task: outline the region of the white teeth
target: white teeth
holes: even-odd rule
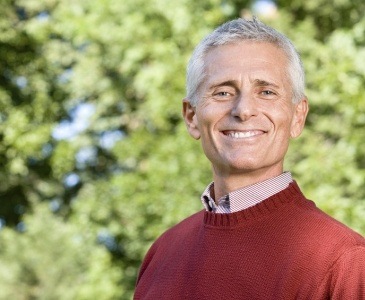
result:
[[[257,134],[258,133],[253,131],[250,131],[246,132],[231,132],[227,135],[230,137],[239,139],[237,138],[245,138],[253,136]]]

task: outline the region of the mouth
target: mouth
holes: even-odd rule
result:
[[[221,132],[226,136],[236,139],[241,139],[253,137],[261,135],[265,133],[265,131],[259,130],[253,130],[241,131],[229,130],[225,130]]]

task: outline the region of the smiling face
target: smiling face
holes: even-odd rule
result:
[[[287,73],[288,61],[282,50],[269,43],[246,42],[218,46],[210,51],[205,58],[205,66],[206,77],[199,90],[199,100],[196,107],[192,107],[188,99],[184,100],[183,113],[190,135],[196,139],[201,139],[203,150],[213,166],[215,182],[221,180],[232,181],[225,184],[235,188],[261,181],[282,174],[284,157],[288,148],[290,138],[299,136],[304,125],[307,112],[307,100],[304,99],[297,104],[292,104],[292,90]]]

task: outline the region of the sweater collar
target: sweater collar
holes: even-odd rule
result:
[[[299,187],[295,181],[291,182],[287,188],[259,203],[246,209],[234,213],[224,214],[219,214],[208,211],[204,211],[204,221],[205,225],[224,228],[227,228],[240,225],[242,223],[248,220],[260,218],[282,207],[287,203],[294,201],[298,201],[302,202],[306,200]]]

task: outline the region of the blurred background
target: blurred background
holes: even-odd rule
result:
[[[200,194],[210,181],[210,166],[203,156],[199,143],[189,137],[181,118],[181,101],[184,96],[185,68],[193,47],[216,26],[230,19],[254,14],[292,39],[302,56],[307,74],[307,93],[310,103],[310,112],[305,131],[299,139],[293,141],[287,159],[286,170],[290,170],[308,198],[315,200],[318,206],[359,232],[365,235],[365,15],[365,2],[361,0],[261,0],[255,1],[233,0],[79,0],[1,0],[0,23],[0,299],[131,299],[140,262],[152,241],[166,229],[201,208]]]

